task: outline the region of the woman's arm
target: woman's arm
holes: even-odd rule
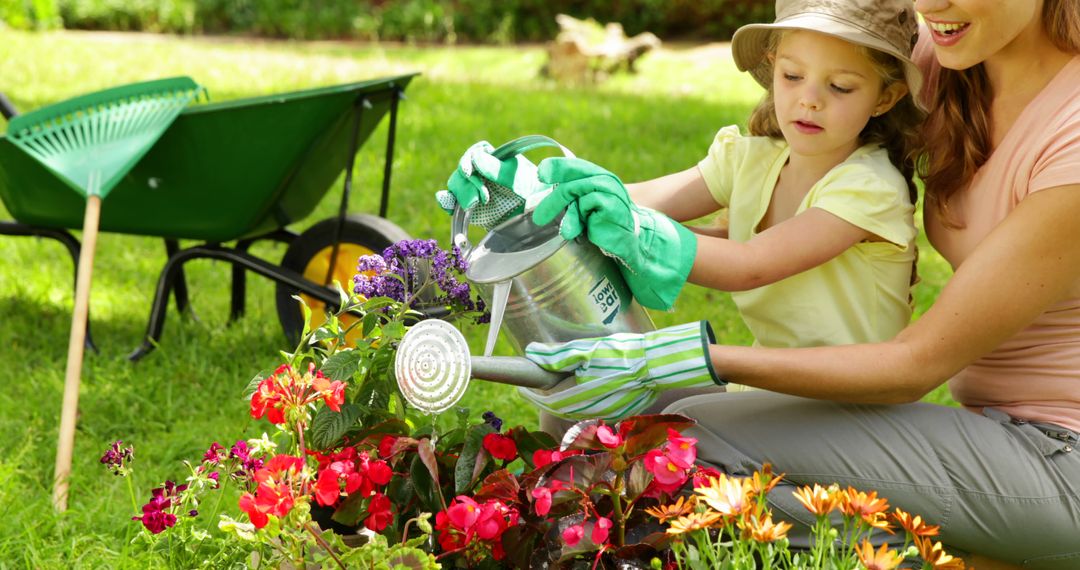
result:
[[[663,213],[675,220],[681,222],[695,219],[716,211],[720,207],[710,193],[696,165],[689,169],[644,182],[626,185],[630,198],[634,203]]]
[[[1080,209],[1080,184],[1044,190],[1027,197],[984,239],[958,269],[930,310],[891,341],[881,343],[797,349],[772,349],[713,345],[710,352],[717,372],[731,381],[789,394],[842,401],[873,403],[896,403],[916,401],[982,355],[989,352],[1029,324],[1050,305],[1069,296],[1080,295],[1080,225],[1075,222]]]
[[[861,241],[872,238],[873,234],[833,214],[818,208],[811,208],[770,228],[744,243],[713,237],[699,237],[696,258],[688,280],[692,283],[726,291],[739,291],[751,289],[772,283],[825,263]]]

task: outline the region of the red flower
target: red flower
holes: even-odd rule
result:
[[[255,501],[255,497],[250,493],[244,493],[239,500],[239,508],[245,512],[254,526],[258,529],[263,527],[268,523],[268,518],[266,514],[257,508]]]
[[[393,514],[390,500],[387,496],[377,492],[372,498],[368,506],[369,515],[364,523],[365,527],[375,532],[380,532],[393,520]]]
[[[517,456],[517,449],[516,444],[512,438],[508,436],[496,433],[489,433],[483,437],[483,446],[488,452],[494,458],[506,461],[513,461]]]
[[[302,458],[286,455],[279,455],[270,459],[264,467],[256,471],[254,475],[257,486],[255,494],[245,493],[239,498],[239,507],[246,512],[256,528],[261,528],[267,524],[269,514],[281,518],[285,517],[294,506],[293,486],[303,468]]]
[[[331,469],[325,469],[319,472],[318,479],[314,487],[314,492],[317,503],[323,506],[330,506],[336,503],[340,495],[339,473]]]
[[[321,371],[316,371],[313,363],[309,363],[308,370],[304,375],[297,374],[290,365],[282,365],[270,376],[262,380],[252,397],[250,405],[250,415],[257,420],[265,415],[272,424],[284,424],[288,419],[291,412],[302,411],[306,414],[305,406],[321,397],[333,411],[340,411],[340,406],[344,401],[344,383],[337,381],[332,382],[323,375]]]
[[[563,459],[570,456],[582,454],[582,450],[561,451],[555,450],[548,450],[538,449],[533,454],[533,463],[536,468],[540,468]]]
[[[384,435],[378,446],[378,453],[380,458],[386,459],[390,457],[393,451],[393,447],[397,440],[397,437],[389,435]]]

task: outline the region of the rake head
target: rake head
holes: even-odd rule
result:
[[[119,182],[154,144],[189,102],[197,99],[205,90],[188,77],[177,77],[120,86],[84,95],[45,107],[13,118],[8,125],[8,137],[18,147],[36,159],[83,196],[97,195],[103,197]]]

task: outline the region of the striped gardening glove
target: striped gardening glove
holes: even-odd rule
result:
[[[436,199],[442,208],[452,214],[456,205],[466,210],[471,209],[470,223],[488,229],[523,211],[527,197],[536,192],[549,188],[537,180],[537,167],[522,154],[501,160],[492,155],[494,148],[486,141],[481,141],[471,146],[459,160],[459,165],[447,181],[447,189],[436,192]]]
[[[560,226],[560,233],[564,239],[573,239],[584,231],[587,238],[607,255],[618,259],[620,271],[636,299],[645,307],[662,310],[669,309],[688,278],[696,256],[697,238],[690,230],[659,212],[635,205],[630,199],[625,187],[618,177],[602,167],[582,159],[555,157],[541,161],[538,171],[539,181],[553,185],[551,191],[535,195],[529,200],[538,202],[533,212],[533,220],[538,226],[549,223],[565,210]]]
[[[604,337],[580,339],[562,343],[530,343],[526,348],[526,358],[548,371],[574,374],[576,384],[567,389],[547,394],[524,388],[519,390],[524,397],[548,412],[571,420],[594,419],[615,420],[640,413],[654,403],[661,392],[673,389],[727,384],[714,371],[708,355],[708,345],[715,341],[710,324],[703,320],[644,333],[620,333]]]

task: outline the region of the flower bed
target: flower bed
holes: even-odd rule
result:
[[[896,568],[907,558],[927,568],[963,568],[934,541],[938,528],[889,505],[872,491],[815,486],[798,488],[796,497],[816,518],[812,550],[792,553],[787,538],[791,525],[773,520],[766,498],[782,478],[768,468],[743,479],[696,465],[696,440],[682,434],[694,421],[679,415],[634,416],[611,426],[601,421],[578,422],[559,443],[549,435],[519,426],[507,430],[491,410],[475,420],[466,409],[440,424],[406,406],[392,377],[393,353],[406,328],[420,316],[411,307],[420,302],[444,305],[451,317],[483,318],[482,308],[460,277],[465,268],[457,252],[440,251],[431,241],[400,243],[380,255],[361,258],[353,295],[343,295],[341,309],[317,330],[306,330],[300,345],[273,373],[257,376],[248,387],[251,417],[268,421],[274,433],[224,446],[213,442],[198,463],[188,464],[185,482],[161,484],[133,519],[141,523],[147,547],[175,546],[217,540],[259,567],[392,568],[484,567],[739,568]],[[117,441],[101,459],[117,475],[129,475],[135,450]],[[876,531],[896,532],[895,548],[871,546],[867,536]],[[230,485],[237,497],[232,514],[219,512]],[[353,328],[362,331],[360,341],[347,341]],[[211,511],[201,514],[213,494],[218,496]],[[199,518],[211,517],[211,530]]]

